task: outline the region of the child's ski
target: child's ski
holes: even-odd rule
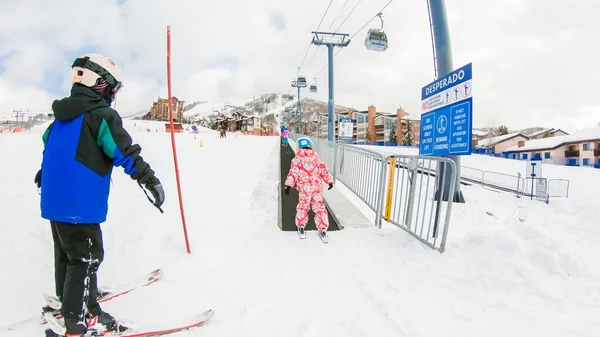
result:
[[[302,227],[297,227],[298,233],[300,239],[305,239],[306,237],[305,229]]]
[[[214,309],[210,309],[200,314],[174,322],[161,324],[162,325],[131,328],[121,332],[113,331],[99,331],[90,329],[83,337],[104,337],[147,337],[164,335],[202,326],[214,315]],[[52,315],[48,315],[49,327],[51,328],[46,330],[46,337],[62,337],[65,332],[64,325]]]
[[[320,230],[318,233],[319,237],[323,243],[329,243],[329,239],[327,234],[326,231],[321,232]]]
[[[138,281],[127,286],[122,290],[114,292],[106,289],[99,290],[99,295],[98,302],[102,303],[106,302],[115,298],[126,294],[134,290],[145,287],[158,281],[161,279],[163,274],[162,269],[156,269],[148,274],[146,278],[138,280]],[[44,293],[43,295],[49,307],[56,310],[60,309],[62,304],[58,298],[49,295]],[[59,319],[63,317],[60,314],[56,316]],[[43,320],[40,324],[45,324],[47,320]]]
[[[163,273],[162,269],[156,269],[151,272],[145,277],[133,282],[128,285],[123,287],[123,290],[117,291],[112,291],[108,289],[99,289],[99,293],[98,302],[106,302],[115,298],[126,294],[132,291],[149,285],[159,281],[162,277]],[[43,294],[48,309],[44,312],[52,312],[59,311],[62,304],[59,299],[54,296]],[[29,319],[4,327],[0,330],[6,330],[11,331],[21,325],[38,320],[40,324],[47,324],[43,314],[40,320],[39,317]],[[62,318],[61,314],[57,314],[58,319]]]

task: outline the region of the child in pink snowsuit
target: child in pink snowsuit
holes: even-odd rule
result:
[[[283,141],[283,145],[288,145],[288,139],[290,134],[289,130],[285,129],[282,134]]]
[[[289,189],[296,186],[299,194],[299,202],[296,208],[297,211],[295,219],[296,225],[300,233],[304,235],[304,228],[308,221],[308,213],[311,206],[315,216],[314,221],[322,237],[326,237],[326,231],[329,226],[328,217],[328,213],[323,201],[323,183],[329,185],[329,189],[333,188],[333,178],[327,169],[321,158],[312,148],[312,143],[308,137],[300,137],[297,142],[299,148],[291,163],[291,167],[285,182],[285,193],[289,196]]]

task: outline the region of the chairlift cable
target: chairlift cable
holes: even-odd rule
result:
[[[362,1],[363,0],[359,0],[355,5],[348,15],[347,15],[345,19],[336,30],[335,32],[336,34],[339,30],[348,19],[355,10],[357,7]]]
[[[361,32],[365,27],[381,14],[382,14],[383,10],[389,6],[394,0],[390,0],[376,15],[367,22],[355,33],[350,37],[350,39],[354,38],[357,34]]]
[[[325,49],[321,49],[314,52],[313,56],[307,66],[308,70],[307,72],[310,72],[320,59],[323,54]],[[343,17],[346,14],[342,14],[345,10],[350,0],[346,0],[342,7],[326,31],[331,31],[336,24],[339,18]],[[354,11],[358,5],[363,0],[358,0],[358,1],[349,13],[345,17],[345,18],[335,31],[334,33],[337,33],[341,27],[347,20]]]
[[[347,4],[348,4],[350,0],[346,0],[342,7],[336,16],[333,21],[332,21],[327,29],[327,31],[331,31],[331,30],[334,25],[338,20],[338,19],[342,13],[345,9]]]
[[[390,0],[379,12],[368,21],[356,32],[350,37],[350,41],[351,40],[359,33],[370,23],[376,18],[377,18],[379,14],[383,12],[394,0]],[[327,64],[314,76],[317,77],[321,73],[327,68]],[[334,54],[334,58],[341,52],[343,48],[341,48]]]
[[[316,48],[309,61],[307,67],[307,72],[310,72],[315,65],[316,63],[321,57],[324,51],[324,49],[320,48]],[[341,16],[343,16],[342,12],[343,13],[350,0],[346,0],[337,14],[326,30],[327,31],[331,31],[332,28],[336,23]]]
[[[334,0],[330,0],[325,12],[322,17],[318,26],[316,30],[318,31],[320,27]],[[311,44],[312,46],[312,41],[310,42],[300,66],[300,70],[304,64],[305,61],[310,50]]]
[[[320,27],[323,22],[325,17],[328,12],[329,9],[333,2],[333,0],[331,0],[329,3],[329,4],[316,30],[318,31]]]

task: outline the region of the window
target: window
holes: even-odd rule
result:
[[[363,114],[357,114],[357,122],[358,124],[367,123],[367,116]]]
[[[590,159],[588,158],[584,158],[583,161],[583,166],[589,166],[590,164]],[[588,144],[583,144],[586,145]]]
[[[525,160],[529,159],[528,158],[528,154],[527,153],[523,153],[522,155],[522,159]]]
[[[387,130],[392,128],[396,123],[396,121],[390,118],[383,118],[384,125],[384,129],[386,129]]]
[[[551,158],[551,153],[549,152],[545,152],[544,154],[544,158],[547,159]]]
[[[581,145],[583,145],[583,151],[590,151],[590,145],[589,143],[585,143]]]

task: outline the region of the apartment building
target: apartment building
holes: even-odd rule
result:
[[[531,140],[526,142],[521,142],[516,146],[506,149],[506,153],[505,157],[513,159],[528,160],[538,160],[547,163],[570,166],[586,166],[600,168],[600,128],[584,130],[571,135],[565,135]]]
[[[354,120],[352,143],[367,143],[381,145],[407,145],[418,146],[420,137],[420,118],[409,115],[406,111],[401,108],[395,113],[378,112],[374,106],[370,106],[367,111],[360,111],[353,109],[346,111],[339,111],[335,113],[334,128],[334,134],[337,142],[339,118],[350,118]],[[319,138],[327,138],[327,113],[318,115],[317,123],[320,126],[312,128],[319,130],[318,134]],[[394,127],[396,130],[396,135],[397,143],[393,144],[390,141],[390,136]],[[406,137],[410,130],[411,137]]]
[[[149,111],[142,119],[144,120],[165,121],[169,122],[169,100],[158,97],[156,101],[152,105]],[[173,96],[172,99],[174,122],[183,122],[183,110],[185,101],[181,101],[176,97]]]

